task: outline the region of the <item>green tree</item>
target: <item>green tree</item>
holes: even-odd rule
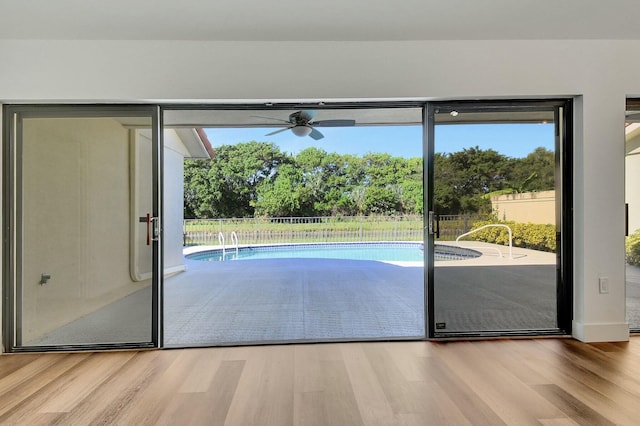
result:
[[[449,155],[441,153],[435,153],[434,158],[434,190],[433,199],[435,211],[440,214],[458,214],[461,212],[460,201],[460,195],[455,190],[461,185],[457,176],[457,171],[453,166],[451,161]]]
[[[211,162],[208,160],[185,160],[184,165],[184,218],[196,218],[211,217],[210,212],[208,207],[213,203],[213,198],[208,183],[208,175]]]
[[[250,203],[255,209],[255,216],[278,217],[288,217],[300,215],[300,189],[302,185],[302,173],[300,169],[289,164],[283,164],[279,168],[275,179],[264,181],[257,189],[257,198]]]
[[[185,180],[184,203],[185,217],[243,217],[257,215],[295,216],[383,214],[423,214],[423,159],[394,157],[387,153],[368,153],[362,156],[331,153],[316,147],[304,149],[294,157],[287,156],[271,143],[261,142],[248,142],[216,148],[216,155],[211,161],[195,160],[185,162]],[[436,153],[434,157],[434,180],[433,197],[436,211],[441,214],[485,213],[491,212],[490,193],[549,190],[555,188],[555,154],[541,146],[524,158],[512,159],[490,149],[485,150],[475,147],[450,154]]]
[[[372,211],[385,211],[402,214],[415,214],[423,211],[423,165],[421,157],[408,159],[400,157],[394,157],[387,153],[367,153],[362,159],[361,165],[362,175],[361,184],[368,189],[366,207],[363,212]],[[379,204],[375,205],[376,199]],[[377,188],[374,192],[373,188]]]
[[[421,181],[413,180],[406,180],[401,184],[402,188],[402,196],[401,200],[402,206],[402,210],[404,213],[415,214],[422,214],[424,210],[424,197],[423,184]]]
[[[364,204],[364,214],[385,215],[393,214],[401,211],[401,203],[397,191],[396,192],[392,186],[383,187],[373,186],[369,186],[366,190]]]
[[[485,150],[476,147],[449,154],[436,153],[434,159],[435,176],[434,185],[434,200],[437,212],[441,214],[491,213],[491,201],[483,196],[489,193],[502,190],[507,187],[513,168],[513,163],[511,159],[491,149]]]
[[[555,153],[543,147],[539,147],[523,158],[513,160],[511,180],[511,186],[515,192],[524,192],[553,190],[555,187]]]
[[[295,163],[302,173],[302,187],[300,190],[301,215],[306,216],[316,215],[320,211],[324,210],[322,206],[323,205],[329,177],[326,170],[325,165],[326,158],[328,154],[324,150],[314,147],[303,149],[295,158]],[[320,213],[325,214],[326,212]]]
[[[185,170],[201,167],[202,171],[190,170],[185,173],[185,201],[189,200],[189,206],[185,208],[185,214],[189,213],[201,218],[249,217],[254,215],[254,208],[251,202],[256,199],[258,186],[264,181],[274,179],[278,166],[282,164],[291,163],[292,160],[272,143],[251,141],[234,145],[223,145],[214,149],[216,155],[209,161],[198,160],[185,162]]]
[[[412,158],[408,159],[404,159],[403,171],[399,183],[402,187],[402,212],[412,214],[422,214],[424,210],[424,185],[423,162],[422,158]]]
[[[456,184],[456,188],[459,193],[466,196],[471,196],[480,194],[484,194],[505,188],[512,167],[512,163],[509,158],[492,149],[483,150],[478,147],[466,148],[459,152],[454,153],[450,155],[451,166],[456,172],[458,178]]]

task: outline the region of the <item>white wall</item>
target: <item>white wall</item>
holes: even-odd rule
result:
[[[4,315],[0,313],[0,330],[4,330],[4,326],[3,323],[4,319]],[[5,351],[4,343],[4,339],[0,339],[0,344],[1,352],[4,353]],[[0,135],[4,135],[3,128],[3,121],[4,120],[0,119]],[[4,259],[3,246],[0,243],[0,259]],[[3,175],[4,172],[3,167],[3,163],[4,162],[0,161],[0,175]],[[2,114],[1,110],[2,108],[2,104],[0,101],[0,117]],[[1,278],[0,280],[4,280],[4,270]],[[2,311],[2,303],[0,300],[0,311]],[[0,217],[2,214],[0,212]]]
[[[493,97],[528,97],[577,96],[574,183],[575,254],[574,265],[574,336],[587,341],[628,339],[628,327],[625,321],[624,230],[624,121],[625,97],[640,94],[640,78],[634,71],[640,66],[639,41],[465,41],[393,42],[285,42],[93,41],[32,41],[0,40],[0,57],[4,58],[0,72],[0,102],[81,101],[213,101],[379,99],[417,98],[422,99],[451,99]],[[610,277],[610,294],[602,295],[597,292],[599,276]]]
[[[184,167],[184,158],[190,156],[190,154],[174,130],[169,130],[164,131],[164,219],[163,227],[164,245],[164,270],[166,275],[186,270],[182,251],[184,243],[183,239]]]
[[[164,210],[162,218],[163,236],[163,263],[165,276],[186,270],[182,253],[183,243],[183,203],[184,159],[191,155],[175,130],[171,129],[166,129],[163,136],[164,148],[164,182],[163,186]],[[152,156],[152,136],[150,130],[137,130],[135,139],[132,143],[130,172],[133,177],[131,192],[132,214],[132,279],[136,281],[152,277],[151,259],[152,253],[146,249],[146,228],[136,223],[138,217],[142,217],[151,211],[151,199],[148,195],[152,193],[152,165],[149,160]]]
[[[528,192],[522,193],[505,194],[491,197],[492,209],[493,213],[501,220],[515,221],[521,223],[552,224],[556,224],[556,206],[555,191]]]
[[[153,275],[153,254],[147,234],[149,230],[145,224],[138,220],[153,212],[153,165],[152,160],[153,143],[151,131],[147,129],[137,129],[132,131],[132,140],[130,141],[129,158],[130,190],[130,274],[133,281],[151,280]]]

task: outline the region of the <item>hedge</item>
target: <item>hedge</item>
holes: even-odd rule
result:
[[[511,228],[512,234],[512,242],[513,246],[535,250],[551,252],[555,252],[556,248],[556,226],[549,224],[518,223],[511,221],[483,221],[474,223],[472,229],[476,229],[488,224],[502,224],[507,225]],[[479,241],[504,245],[509,245],[509,234],[507,229],[503,227],[489,227],[467,236],[467,238]]]
[[[626,262],[630,265],[636,265],[640,264],[640,229],[629,235],[625,240],[626,256]]]

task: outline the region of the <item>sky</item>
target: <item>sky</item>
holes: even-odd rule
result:
[[[250,141],[273,142],[283,151],[294,155],[306,148],[313,146],[321,148],[330,153],[363,155],[369,152],[387,152],[394,156],[409,158],[414,157],[422,157],[422,126],[357,126],[356,127],[318,128],[324,135],[323,139],[316,141],[309,137],[298,137],[288,131],[269,136],[264,136],[277,129],[271,128],[216,128],[206,129],[207,135],[213,147]],[[435,151],[443,153],[459,152],[463,149],[477,146],[482,149],[492,149],[511,158],[522,158],[538,147],[544,147],[550,150],[554,150],[554,124],[459,124],[436,126],[436,134]]]

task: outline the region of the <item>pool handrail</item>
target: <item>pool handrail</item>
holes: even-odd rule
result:
[[[238,237],[235,231],[232,231],[231,234],[231,240],[233,245],[234,245],[236,253],[236,258],[238,257],[239,247],[238,248],[239,244]]]
[[[507,225],[503,224],[487,224],[475,229],[460,235],[456,239],[456,243],[458,247],[468,248],[475,249],[492,249],[497,251],[500,257],[504,257],[500,249],[493,247],[479,247],[481,246],[473,247],[464,247],[460,245],[459,240],[463,237],[467,236],[483,229],[490,227],[503,227],[507,228],[509,235],[509,258],[513,260],[512,245],[512,232],[511,228]]]
[[[219,243],[222,247],[222,253],[224,259],[225,253],[225,238],[223,232],[219,232],[218,235],[218,239]]]

